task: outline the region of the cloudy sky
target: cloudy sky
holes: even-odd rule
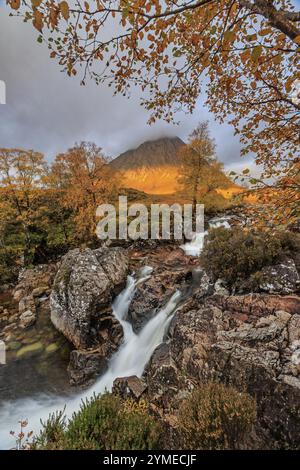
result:
[[[46,45],[37,43],[37,33],[31,25],[22,23],[19,19],[8,17],[8,10],[3,0],[0,0],[0,80],[5,80],[7,91],[7,105],[0,105],[0,147],[17,147],[32,148],[43,152],[50,162],[57,153],[65,150],[76,142],[89,139],[102,147],[107,155],[114,156],[145,141],[158,137],[177,135],[184,140],[199,120],[209,119],[212,133],[217,143],[218,158],[225,163],[227,168],[240,164],[244,167],[246,162],[244,158],[241,164],[239,140],[235,137],[230,126],[217,124],[203,105],[202,97],[193,115],[180,114],[180,126],[168,125],[162,121],[152,126],[147,125],[148,113],[140,106],[138,93],[129,99],[118,96],[113,98],[111,89],[103,85],[99,87],[89,81],[85,87],[80,86],[79,79],[72,79],[61,73],[58,64],[50,59]]]

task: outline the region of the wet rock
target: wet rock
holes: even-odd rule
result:
[[[95,381],[97,377],[106,371],[108,362],[106,357],[100,352],[96,350],[73,350],[70,355],[70,360],[68,368],[68,372],[70,379],[71,385],[84,385],[86,386],[90,384]]]
[[[69,252],[63,259],[54,281],[53,289],[50,297],[51,319],[56,328],[60,331],[79,349],[84,349],[97,346],[101,341],[102,334],[98,335],[103,329],[108,341],[113,337],[115,342],[116,338],[120,339],[119,331],[116,333],[114,328],[118,323],[107,309],[115,295],[125,286],[128,268],[128,259],[125,251],[120,248],[102,248],[97,250],[86,249],[82,251],[76,249]],[[113,329],[108,331],[107,326]]]
[[[36,320],[36,316],[35,312],[32,312],[32,310],[27,310],[21,314],[20,319],[20,327],[24,329],[29,327],[35,324]]]
[[[59,345],[56,343],[52,343],[48,345],[45,350],[48,354],[50,354],[57,351],[59,349]]]
[[[42,343],[40,342],[37,342],[24,346],[18,350],[16,354],[16,358],[19,359],[30,356],[34,355],[39,354],[43,351],[44,348]]]
[[[157,347],[146,368],[145,375],[147,378],[147,383],[149,394],[151,397],[151,402],[158,404],[163,409],[167,407],[170,402],[183,386],[183,380],[181,372],[178,368],[172,356],[169,344],[164,343]]]
[[[154,268],[149,279],[138,285],[136,289],[128,311],[128,319],[131,323],[135,332],[139,332],[142,328],[157,312],[167,301],[176,289],[184,289],[189,286],[194,282],[193,275],[194,266],[190,264],[190,260],[182,254],[182,250],[178,249],[173,249],[169,252],[158,251],[154,253],[152,257],[146,260],[148,265]],[[178,266],[178,262],[183,263]]]
[[[146,383],[141,379],[136,376],[131,376],[127,377],[118,378],[114,380],[112,392],[120,396],[124,399],[131,398],[135,400],[139,400],[145,393],[147,389]]]
[[[147,281],[137,287],[134,296],[130,305],[127,318],[133,326],[134,331],[137,332],[146,324],[149,319],[153,317],[162,304],[166,294],[166,288],[160,281],[157,276],[153,276]]]

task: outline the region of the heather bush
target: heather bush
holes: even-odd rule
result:
[[[226,281],[229,287],[236,285],[240,281],[247,279],[253,274],[258,272],[265,266],[273,264],[286,256],[291,256],[300,251],[300,234],[284,231],[279,231],[275,234],[267,231],[249,231],[234,227],[231,231],[221,227],[209,231],[201,257],[202,263],[207,272],[212,276],[214,280],[221,278]]]
[[[256,407],[255,400],[247,394],[238,392],[236,389],[215,383],[199,385],[181,405],[179,411],[179,427],[182,444],[182,449],[205,450],[236,449],[240,447],[246,435],[251,430],[256,418]]]
[[[75,412],[68,423],[63,412],[50,416],[46,423],[43,423],[43,429],[40,434],[35,440],[34,448],[51,450],[55,449],[116,450],[149,450],[158,448],[161,430],[159,424],[148,412],[148,408],[145,402],[134,404],[130,401],[125,401],[109,393],[99,396],[95,396],[83,402],[78,412]]]

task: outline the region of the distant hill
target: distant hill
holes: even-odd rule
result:
[[[177,180],[178,176],[179,160],[178,151],[185,144],[179,137],[169,138],[165,137],[152,141],[145,142],[135,149],[129,150],[123,153],[109,164],[118,171],[122,171],[123,186],[133,188],[151,194],[168,194],[176,192],[178,188]]]
[[[155,140],[145,142],[135,149],[129,150],[125,152],[110,162],[111,167],[122,174],[122,185],[127,188],[132,188],[150,194],[173,194],[179,190],[178,180],[180,173],[180,166],[179,151],[185,144],[179,137],[166,137]],[[227,189],[237,188],[224,174],[224,185],[221,186]]]

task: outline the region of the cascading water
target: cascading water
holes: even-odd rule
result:
[[[13,401],[4,403],[0,409],[0,449],[11,448],[14,444],[14,440],[9,434],[10,430],[16,430],[19,419],[29,419],[28,430],[33,430],[36,434],[41,427],[40,420],[46,420],[50,413],[63,409],[66,404],[66,414],[69,418],[74,411],[78,410],[82,399],[111,389],[115,378],[133,375],[141,376],[147,363],[155,349],[163,340],[164,335],[175,311],[181,296],[179,291],[175,292],[165,307],[160,310],[144,327],[138,334],[134,333],[131,325],[126,319],[127,313],[137,285],[149,278],[152,268],[144,267],[136,279],[129,275],[126,288],[119,295],[113,303],[113,310],[115,317],[121,322],[124,332],[124,339],[122,344],[110,361],[108,370],[95,384],[82,394],[67,398],[58,396],[54,397],[42,396],[38,398]]]
[[[181,246],[187,256],[199,256],[203,249],[204,245],[205,238],[209,231],[205,231],[200,233],[196,233],[191,241]],[[209,224],[209,228],[214,228],[223,227],[229,230],[230,226],[228,221],[231,217],[223,217],[217,218],[217,217],[210,220]]]

